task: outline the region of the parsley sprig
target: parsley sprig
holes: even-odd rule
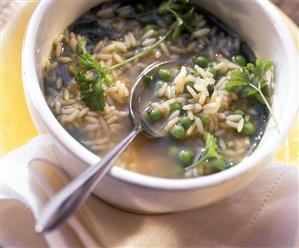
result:
[[[265,105],[273,118],[275,123],[277,129],[278,127],[278,123],[276,118],[270,105],[270,104],[265,95],[266,90],[270,89],[270,81],[266,77],[270,70],[273,73],[275,66],[274,62],[268,59],[258,58],[255,64],[249,63],[244,67],[238,70],[236,70],[229,74],[228,78],[228,82],[224,88],[228,91],[233,91],[238,90],[243,98],[254,97]]]
[[[208,132],[204,133],[205,146],[204,150],[200,158],[191,165],[193,167],[205,167],[209,169],[220,171],[225,170],[226,168],[226,161],[224,157],[219,153],[219,149],[217,144],[217,140],[213,135]]]
[[[109,85],[111,78],[110,71],[106,68],[101,66],[91,55],[86,49],[86,39],[80,39],[77,46],[76,53],[78,58],[78,62],[80,70],[75,78],[79,86],[82,99],[86,104],[89,107],[93,110],[99,110],[103,111],[105,104],[103,84]]]
[[[112,82],[111,72],[112,70],[120,67],[138,58],[146,55],[159,45],[170,36],[174,39],[178,38],[182,31],[192,19],[193,12],[193,8],[184,15],[178,13],[177,11],[182,9],[181,5],[176,3],[172,0],[169,0],[166,4],[162,4],[157,10],[158,14],[165,14],[168,12],[172,13],[176,19],[176,23],[173,29],[172,29],[158,39],[154,44],[147,48],[143,49],[134,55],[121,62],[110,67],[103,67],[93,58],[86,48],[86,40],[82,38],[79,41],[77,46],[76,53],[78,59],[79,71],[75,78],[79,86],[81,96],[86,105],[93,110],[97,110],[104,111],[105,101],[104,85],[108,85]]]
[[[174,29],[171,35],[172,39],[175,40],[180,36],[183,30],[190,22],[193,18],[194,7],[193,7],[185,14],[179,14],[179,11],[183,9],[185,6],[185,4],[179,4],[177,3],[173,0],[168,0],[170,1],[161,4],[157,11],[158,14],[165,14],[169,12],[175,16],[176,21]]]

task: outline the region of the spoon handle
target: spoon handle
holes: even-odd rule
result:
[[[46,232],[54,229],[59,226],[63,223],[86,201],[88,197],[100,181],[111,168],[118,157],[141,131],[141,127],[136,127],[119,143],[109,152],[95,165],[91,166],[87,169],[69,184],[50,200],[42,210],[38,218],[37,224],[35,228],[37,232]]]

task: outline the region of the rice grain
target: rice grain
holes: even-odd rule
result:
[[[200,29],[194,32],[193,31],[193,36],[196,38],[200,38],[207,35],[210,31],[210,29],[208,28],[202,28],[204,29]]]

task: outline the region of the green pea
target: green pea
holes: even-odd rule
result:
[[[253,123],[249,121],[245,123],[241,132],[246,135],[252,135],[255,131],[255,127]]]
[[[243,118],[245,114],[243,110],[237,109],[231,113],[234,115],[241,115]]]
[[[152,23],[150,24],[146,24],[148,25],[144,26],[144,33],[148,32],[148,31],[153,29],[153,30],[157,29],[157,25]]]
[[[209,116],[203,115],[200,116],[202,122],[204,126],[207,126],[209,124],[210,120]]]
[[[159,71],[159,75],[162,80],[169,81],[171,78],[171,74],[170,70],[166,69],[160,69]]]
[[[144,86],[144,87],[149,88],[153,79],[153,76],[151,75],[152,76],[146,75],[142,77],[142,82]]]
[[[161,115],[160,111],[156,108],[151,108],[153,109],[149,109],[147,112],[147,117],[149,121],[154,122],[158,121],[161,117]]]
[[[180,124],[176,124],[171,130],[171,132],[172,136],[178,139],[182,139],[184,138],[186,133],[184,127]]]
[[[181,111],[182,109],[182,105],[181,104],[176,102],[176,103],[171,104],[170,107],[171,111],[176,111],[177,110]]]
[[[170,147],[169,147],[168,151],[169,155],[176,158],[177,156],[178,158],[179,150],[176,146],[172,146]]]
[[[206,68],[208,66],[208,62],[209,62],[207,57],[203,56],[199,56],[195,58],[193,62],[195,62],[193,63],[203,68]]]
[[[192,150],[186,149],[187,150],[183,150],[179,152],[179,158],[183,165],[186,166],[190,165],[194,162],[193,161],[194,154]]]
[[[182,117],[181,117],[179,122],[185,129],[186,130],[192,125],[192,121],[189,117],[185,116],[184,116]]]
[[[242,67],[246,66],[247,62],[247,61],[244,56],[240,55],[237,55],[232,57],[232,61],[236,64]]]
[[[156,83],[156,89],[158,89],[162,87],[165,82],[166,81],[160,80],[159,79]]]

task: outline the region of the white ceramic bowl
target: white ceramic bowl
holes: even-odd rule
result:
[[[277,63],[275,92],[273,106],[274,112],[279,121],[279,133],[274,127],[272,119],[269,123],[263,138],[255,152],[236,166],[225,171],[200,178],[186,179],[164,179],[141,175],[115,166],[93,193],[108,202],[125,209],[137,212],[156,213],[179,211],[207,205],[224,198],[242,188],[255,178],[272,158],[279,147],[284,141],[294,119],[297,107],[296,62],[298,56],[295,44],[286,25],[277,11],[268,0],[250,1],[213,0],[215,1],[194,1],[218,17],[225,23],[241,34],[258,56],[274,59]],[[61,162],[63,168],[73,177],[77,175],[88,166],[97,162],[100,158],[85,148],[67,133],[54,116],[50,110],[43,95],[42,66],[50,51],[53,39],[86,10],[100,2],[92,1],[52,1],[46,0],[41,2],[35,11],[30,21],[26,35],[23,50],[23,77],[26,99],[34,121],[41,133],[47,134],[52,140],[54,145],[52,146]]]

